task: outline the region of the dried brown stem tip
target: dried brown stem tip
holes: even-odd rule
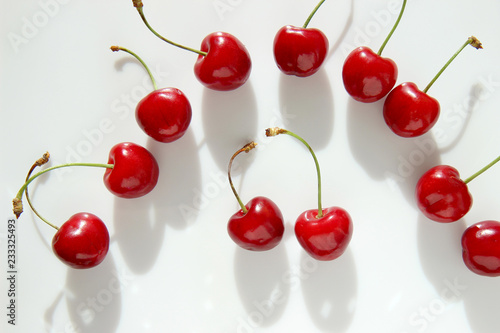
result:
[[[286,131],[287,130],[278,127],[275,127],[271,128],[267,128],[266,131],[266,135],[267,137],[274,136],[285,133]]]
[[[36,166],[41,166],[47,163],[48,163],[50,156],[49,152],[45,152],[42,157],[38,159],[35,163]]]
[[[241,149],[247,153],[251,150],[255,148],[257,145],[258,144],[253,141],[245,145],[245,146]]]
[[[118,46],[111,46],[110,49],[114,52],[120,51],[120,47]]]
[[[482,44],[476,37],[472,36],[468,38],[472,41],[471,42],[470,45],[476,48],[477,49],[483,49]]]
[[[139,8],[139,7],[143,7],[143,4],[141,0],[132,0],[134,7]]]
[[[14,198],[12,202],[13,202],[13,211],[16,217],[16,218],[20,218],[19,217],[23,211],[23,205],[21,199],[17,198]]]

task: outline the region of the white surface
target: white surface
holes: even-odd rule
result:
[[[462,265],[459,239],[466,226],[484,219],[500,219],[498,182],[500,167],[495,167],[469,185],[475,204],[464,220],[448,226],[430,222],[417,212],[412,195],[417,177],[434,164],[451,164],[466,178],[498,155],[500,112],[499,19],[500,1],[410,0],[401,24],[382,54],[395,60],[399,68],[398,82],[413,81],[422,89],[469,35],[475,35],[484,43],[484,50],[465,49],[429,92],[441,102],[442,115],[432,133],[414,140],[398,139],[383,123],[381,102],[365,106],[350,99],[342,86],[341,69],[344,58],[353,47],[364,44],[377,50],[396,18],[401,1],[327,0],[309,25],[323,30],[330,40],[331,52],[322,70],[308,79],[283,76],[277,69],[271,51],[275,32],[285,24],[302,25],[317,1],[218,0],[202,1],[143,1],[149,22],[161,33],[178,42],[197,48],[206,34],[219,30],[234,34],[247,46],[254,64],[248,84],[233,92],[222,93],[207,90],[197,82],[192,69],[197,56],[161,42],[146,29],[130,1],[29,0],[4,3],[0,18],[2,162],[0,269],[6,273],[6,221],[12,216],[10,203],[34,160],[47,150],[52,154],[52,165],[75,159],[105,163],[111,145],[128,140],[146,146],[157,156],[161,169],[160,183],[153,193],[135,201],[115,199],[102,184],[102,171],[81,169],[49,175],[30,189],[40,213],[59,225],[75,212],[88,211],[98,215],[108,224],[112,240],[109,255],[100,267],[85,271],[70,270],[55,258],[49,247],[53,231],[28,211],[21,216],[17,229],[18,280],[17,326],[6,324],[7,279],[0,279],[1,332],[79,332],[83,333],[144,332],[499,332],[500,280],[475,276]],[[316,181],[313,161],[297,140],[287,136],[265,139],[264,128],[281,125],[303,136],[316,151],[323,175],[323,206],[342,206],[353,216],[354,234],[348,251],[336,261],[319,263],[304,254],[293,234],[293,224],[298,213],[316,206]],[[279,205],[287,222],[284,242],[270,252],[252,253],[241,250],[227,237],[226,222],[238,207],[226,180],[226,166],[230,155],[251,139],[261,144],[251,154],[238,157],[233,179],[244,202],[257,195],[267,195]],[[172,86],[182,89],[193,104],[193,119],[189,131],[180,141],[168,145],[151,142],[137,127],[133,113],[135,103],[152,88],[145,72],[129,55],[108,50],[113,43],[135,50],[155,70],[159,87]],[[191,214],[182,216],[180,208],[190,208]],[[23,39],[18,45],[12,43],[13,35]]]

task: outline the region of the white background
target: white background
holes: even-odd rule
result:
[[[166,44],[150,33],[129,1],[26,0],[3,2],[0,23],[1,68],[0,77],[2,177],[0,271],[7,272],[6,225],[11,214],[11,202],[32,163],[46,151],[52,154],[51,166],[69,161],[106,162],[109,149],[118,142],[130,141],[143,145],[156,154],[161,170],[159,185],[151,194],[136,200],[117,199],[103,187],[101,170],[80,168],[45,176],[30,187],[34,202],[42,215],[59,225],[75,212],[90,211],[106,221],[111,235],[110,251],[104,262],[95,269],[80,271],[67,268],[51,253],[50,244],[54,231],[26,210],[17,223],[17,326],[7,325],[7,280],[0,279],[1,332],[189,332],[499,332],[500,279],[478,277],[466,269],[461,260],[460,236],[467,225],[487,219],[500,219],[498,184],[500,167],[494,167],[469,185],[475,203],[466,218],[454,224],[440,224],[427,220],[416,209],[412,191],[419,176],[435,164],[451,164],[466,178],[499,155],[500,51],[500,2],[488,0],[409,0],[403,19],[383,53],[399,65],[398,83],[412,81],[422,88],[471,34],[484,43],[484,51],[467,47],[428,92],[441,102],[442,114],[433,131],[414,140],[398,138],[384,125],[381,102],[366,105],[353,101],[342,88],[341,69],[345,57],[355,46],[366,45],[377,51],[396,18],[402,1],[326,0],[309,25],[322,30],[330,39],[330,53],[321,71],[309,78],[286,77],[277,70],[272,53],[273,34],[285,24],[302,25],[317,0],[238,0],[144,1],[144,12],[158,32],[187,46],[198,47],[207,33],[220,30],[234,34],[247,46],[254,64],[249,82],[233,92],[214,92],[203,87],[192,74],[196,55]],[[293,233],[294,220],[302,211],[316,207],[316,176],[312,158],[298,141],[288,136],[265,138],[264,129],[280,125],[304,137],[316,151],[323,175],[323,206],[342,206],[353,216],[354,234],[346,254],[332,262],[315,262],[301,249]],[[227,182],[226,170],[230,155],[251,139],[259,143],[258,149],[238,157],[233,179],[244,202],[259,194],[269,197],[281,208],[287,226],[281,245],[269,252],[253,253],[239,249],[228,237],[225,224],[239,208]],[[183,90],[193,104],[193,120],[184,138],[172,144],[159,144],[147,138],[135,123],[134,106],[152,87],[144,69],[129,55],[108,50],[114,43],[134,50],[155,70],[159,87],[173,86]]]

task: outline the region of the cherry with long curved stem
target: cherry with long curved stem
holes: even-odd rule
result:
[[[252,66],[250,56],[245,46],[234,36],[225,32],[215,32],[208,35],[203,39],[199,50],[176,43],[164,37],[154,30],[147,20],[143,10],[143,4],[141,0],[132,0],[134,6],[137,10],[143,22],[152,33],[162,40],[172,45],[199,55],[194,66],[194,72],[197,79],[207,88],[219,91],[227,91],[236,89],[243,85],[249,78]]]
[[[283,215],[276,204],[268,198],[261,196],[256,197],[250,200],[248,204],[244,205],[237,192],[233,184],[231,176],[231,169],[233,161],[239,154],[243,152],[247,153],[256,147],[256,143],[252,141],[244,146],[233,154],[228,165],[228,179],[232,190],[241,208],[239,211],[232,215],[228,222],[227,229],[229,235],[232,240],[243,249],[254,251],[265,251],[270,250],[278,245],[283,237],[284,229]]]
[[[346,57],[342,71],[342,77],[344,86],[347,92],[354,100],[365,103],[372,103],[381,99],[387,95],[395,85],[398,75],[398,69],[396,64],[392,59],[382,57],[382,53],[390,39],[393,35],[400,22],[406,7],[407,0],[404,0],[398,17],[388,35],[376,53],[367,46],[361,46],[355,49]]]
[[[136,120],[140,128],[150,137],[159,142],[167,143],[175,141],[181,138],[186,132],[190,124],[192,117],[192,109],[189,101],[185,94],[179,89],[170,87],[166,88],[158,89],[156,82],[152,73],[144,61],[134,52],[126,48],[119,46],[111,46],[112,52],[123,51],[133,56],[140,62],[147,72],[152,82],[154,90],[139,101],[136,107],[135,114]]]
[[[482,43],[475,37],[471,35],[466,41],[453,55],[446,63],[423,90],[419,90],[416,84],[412,82],[405,82],[399,85],[391,91],[384,102],[383,111],[384,120],[390,129],[399,136],[409,138],[420,136],[428,132],[434,125],[437,121],[440,113],[440,106],[438,100],[428,95],[427,92],[445,70],[460,53],[469,45],[477,49],[482,49]]]
[[[287,134],[297,139],[307,147],[314,160],[316,168],[318,181],[318,208],[305,211],[297,218],[294,229],[296,237],[299,243],[310,256],[318,260],[325,261],[333,260],[339,257],[345,252],[352,237],[353,229],[352,221],[350,215],[343,208],[337,207],[333,207],[323,208],[321,200],[321,176],[319,164],[315,154],[313,150],[307,142],[300,136],[290,131],[280,128],[275,127],[266,129],[266,136],[274,136],[282,134]]]

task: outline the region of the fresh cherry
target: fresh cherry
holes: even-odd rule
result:
[[[169,88],[158,89],[156,83],[152,74],[145,62],[135,53],[125,48],[117,46],[112,46],[111,51],[124,51],[135,57],[144,67],[150,76],[154,90],[142,99],[138,104],[136,108],[136,119],[141,129],[149,136],[157,141],[166,143],[175,141],[183,136],[187,130],[190,124],[192,116],[192,110],[189,101],[183,92],[176,88],[167,87]]]
[[[463,234],[461,240],[463,261],[468,269],[479,275],[493,277],[500,276],[500,222],[496,221],[489,220],[485,221],[479,222],[468,227]]]
[[[52,242],[53,251],[60,260],[72,268],[81,269],[95,267],[103,261],[109,249],[109,234],[106,226],[102,220],[93,214],[87,213],[77,213],[69,218],[57,231],[54,236]]]
[[[225,32],[215,32],[208,35],[203,39],[200,50],[198,50],[179,44],[167,39],[156,32],[147,21],[143,11],[143,4],[141,0],[132,0],[141,18],[150,31],[160,39],[172,45],[198,54],[194,69],[195,76],[206,87],[214,90],[223,91],[227,91],[236,89],[243,85],[249,78],[251,70],[251,60],[248,52],[246,48],[237,38],[230,34]]]
[[[110,240],[107,228],[103,221],[93,214],[87,213],[77,213],[72,216],[59,228],[40,215],[40,213],[34,208],[29,195],[28,187],[29,183],[45,172],[41,172],[34,176],[30,177],[35,168],[46,164],[49,160],[49,154],[48,152],[35,162],[29,171],[24,184],[20,191],[21,195],[25,193],[26,199],[35,215],[39,217],[43,222],[57,230],[52,240],[52,248],[54,253],[62,262],[75,269],[85,269],[94,267],[100,264],[104,259],[108,253]],[[14,200],[14,212],[18,218],[22,211],[22,204],[19,194]]]
[[[109,191],[121,198],[136,198],[146,195],[154,189],[157,183],[159,176],[159,167],[155,158],[148,150],[141,146],[130,142],[123,142],[112,147],[109,154],[108,164],[112,164],[114,168],[107,168],[104,175],[104,182]]]
[[[417,205],[420,211],[428,218],[437,222],[447,223],[457,221],[467,214],[473,203],[472,196],[469,191],[468,187],[468,183],[486,171],[500,160],[500,156],[494,160],[473,175],[464,180],[461,179],[458,171],[454,167],[446,165],[439,165],[430,169],[421,176],[416,185],[415,194]]]
[[[288,25],[281,28],[277,33],[274,40],[274,56],[277,66],[284,74],[305,77],[311,76],[319,70],[325,59],[328,51],[329,43],[327,38],[321,30],[314,28],[308,28],[308,24],[316,12],[325,0],[321,0],[318,4],[308,18],[303,26],[299,27]]]
[[[313,158],[316,166],[318,181],[318,209],[314,209],[308,210],[299,215],[296,221],[295,228],[295,235],[300,244],[309,255],[317,260],[326,261],[334,260],[344,253],[351,240],[353,231],[353,225],[350,215],[343,209],[339,207],[331,207],[323,209],[321,201],[321,177],[319,165],[315,153],[307,142],[302,138],[293,132],[279,128],[268,128],[266,131],[266,136],[275,136],[281,134],[287,134],[299,140],[307,147]]]
[[[452,57],[438,73],[425,89],[420,91],[414,83],[402,83],[391,91],[384,102],[383,111],[384,118],[386,123],[393,132],[399,136],[408,138],[422,135],[430,130],[438,120],[440,109],[439,102],[434,98],[428,95],[427,92],[432,85],[459,53],[469,44],[478,49],[482,48],[481,43],[474,37],[470,37],[467,41]]]
[[[381,57],[383,50],[399,24],[408,0],[404,0],[398,17],[392,29],[380,48],[376,54],[370,47],[362,46],[355,49],[349,54],[345,60],[342,71],[342,77],[345,89],[352,98],[360,102],[371,103],[380,100],[389,93],[396,83],[398,72],[397,66],[393,59]]]
[[[234,194],[241,208],[239,211],[232,215],[229,220],[227,228],[229,235],[234,242],[241,247],[247,250],[256,251],[264,251],[269,250],[277,246],[283,237],[284,229],[283,217],[281,212],[275,203],[266,197],[260,196],[253,198],[244,206],[235,189],[231,179],[231,166],[234,159],[241,152],[248,152],[256,146],[256,143],[251,142],[236,152],[232,157],[229,163],[228,172],[229,183]]]
[[[416,198],[418,207],[425,216],[433,221],[446,223],[456,221],[463,217],[470,209],[472,205],[472,197],[465,182],[461,179],[458,171],[453,167],[446,165],[440,165],[432,168],[422,175],[416,186]]]

